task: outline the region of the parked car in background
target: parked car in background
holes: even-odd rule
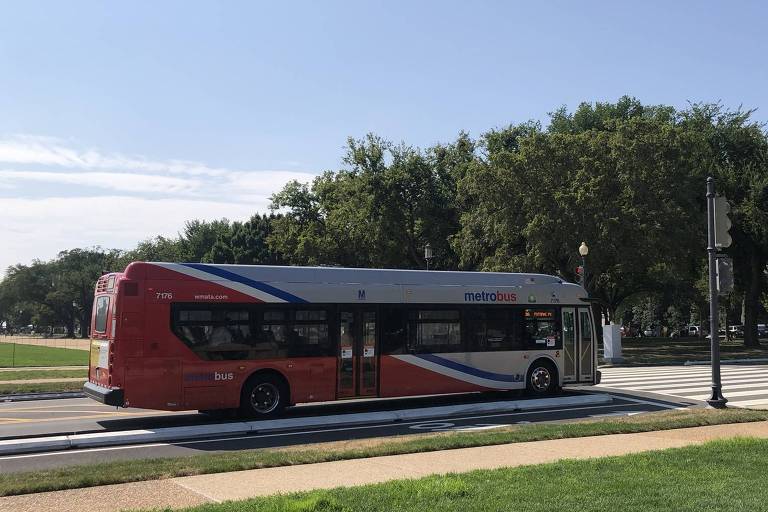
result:
[[[743,325],[732,325],[728,327],[728,333],[730,337],[735,337],[742,338],[744,335],[744,329]]]
[[[726,336],[726,332],[725,328],[722,328],[722,327],[718,329],[718,337],[721,338],[725,338]],[[705,336],[705,339],[711,339],[710,333]]]
[[[757,325],[758,337],[768,337],[768,325],[764,324],[759,324]]]

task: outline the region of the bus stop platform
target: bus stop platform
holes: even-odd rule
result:
[[[97,509],[102,512],[136,509],[166,508],[170,509],[291,492],[380,483],[400,479],[418,478],[437,474],[456,473],[482,469],[493,469],[553,462],[564,459],[580,459],[620,455],[700,444],[712,440],[736,437],[768,438],[768,422],[707,426],[650,432],[540,441],[368,458],[166,479],[0,498],[0,512],[78,512]]]

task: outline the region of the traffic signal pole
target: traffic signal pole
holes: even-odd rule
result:
[[[712,395],[707,401],[712,408],[725,408],[727,401],[722,394],[720,359],[718,297],[718,291],[716,269],[716,254],[717,250],[715,236],[715,189],[713,177],[707,177],[707,186],[708,236],[708,246],[707,246],[709,269],[710,317],[711,359],[712,381]]]

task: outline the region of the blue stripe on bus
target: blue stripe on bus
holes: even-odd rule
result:
[[[187,263],[183,263],[182,265],[211,274],[246,285],[292,303],[308,303],[308,301],[284,291],[262,282],[252,280],[248,278],[221,268],[205,264]]]
[[[520,375],[501,374],[482,370],[469,366],[447,359],[431,354],[414,354],[414,356],[424,360],[464,373],[480,378],[502,382],[522,382]]]

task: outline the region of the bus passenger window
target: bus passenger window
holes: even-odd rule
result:
[[[404,353],[407,340],[407,316],[405,308],[392,307],[382,309],[381,330],[382,328],[381,339],[381,350],[383,354],[400,354]]]
[[[438,353],[461,352],[462,348],[460,316],[458,310],[421,310],[410,312],[410,338],[409,348],[412,353]]]
[[[470,351],[492,351],[515,350],[521,348],[518,340],[515,336],[513,324],[514,316],[514,309],[506,308],[470,309],[465,312],[465,319],[468,325],[468,331],[470,338]]]

